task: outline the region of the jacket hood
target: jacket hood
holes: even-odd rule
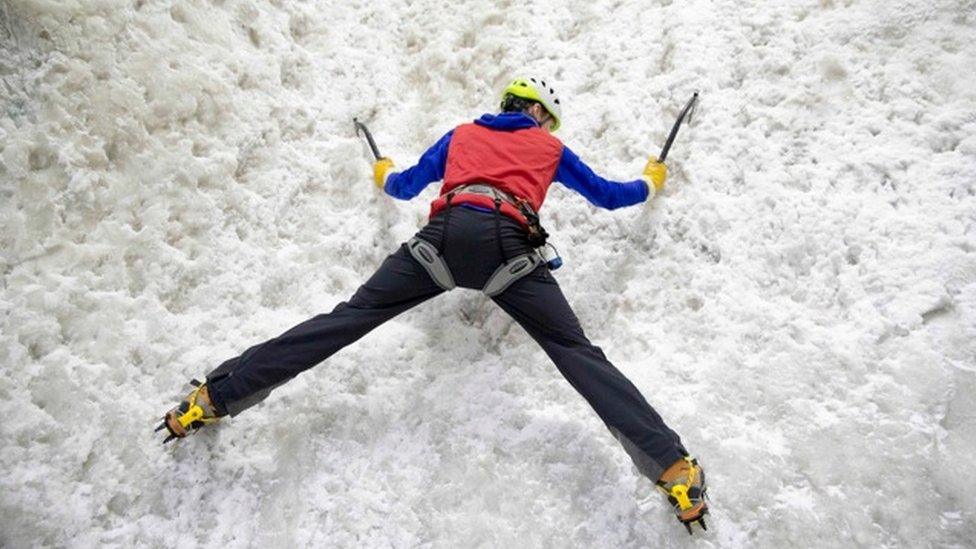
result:
[[[535,127],[539,127],[538,123],[530,116],[521,112],[505,112],[497,114],[484,114],[473,122],[477,124],[494,129],[507,131]]]

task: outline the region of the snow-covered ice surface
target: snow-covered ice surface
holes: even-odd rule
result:
[[[0,4],[0,312],[0,546],[461,547],[974,547],[976,525],[976,2],[954,1],[653,2],[593,0],[558,3],[247,0],[7,0]],[[408,312],[279,390],[263,406],[167,448],[150,432],[188,379],[348,297],[390,251],[423,224],[434,185],[413,202],[395,202],[372,187],[366,148],[352,131],[353,115],[369,121],[385,153],[407,166],[444,131],[493,108],[507,79],[522,73],[547,75],[565,98],[563,140],[602,174],[631,179],[662,142],[679,107],[699,88],[702,106],[672,150],[670,188],[651,204],[607,213],[554,184],[543,214],[568,265],[556,273],[591,339],[632,379],[709,470],[713,511],[709,532],[690,539],[609,433],[522,330],[481,294],[458,290]]]

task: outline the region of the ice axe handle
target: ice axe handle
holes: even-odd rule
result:
[[[680,113],[672,128],[664,146],[658,158],[658,162],[664,162],[675,139],[678,131],[686,116],[693,111],[695,105],[700,93],[696,91]]]
[[[365,136],[375,160],[379,160],[382,157],[374,140],[368,128],[362,123],[358,121],[358,117],[353,119],[357,134],[361,131]]]

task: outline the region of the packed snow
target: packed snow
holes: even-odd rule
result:
[[[0,4],[0,312],[0,546],[549,547],[975,547],[976,527],[976,1],[795,1],[791,2],[575,0],[553,3],[280,0],[8,0]],[[383,151],[405,168],[449,128],[495,109],[506,81],[521,74],[549,77],[564,100],[563,140],[604,176],[631,180],[663,143],[678,110],[699,89],[700,107],[671,150],[669,188],[649,204],[608,212],[556,183],[542,215],[567,264],[555,274],[593,342],[636,384],[707,469],[711,496],[710,530],[690,538],[609,432],[525,333],[477,291],[455,291],[409,311],[275,392],[263,405],[165,448],[152,430],[191,378],[349,297],[389,253],[423,225],[436,184],[412,202],[397,202],[372,186],[368,151],[351,126],[354,115],[369,122]]]

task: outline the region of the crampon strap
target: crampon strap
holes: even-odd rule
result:
[[[705,502],[707,495],[704,474],[698,466],[696,458],[685,457],[689,470],[686,477],[669,482],[658,481],[656,485],[659,490],[666,495],[679,521],[683,523],[690,534],[692,534],[691,524],[698,522],[704,531],[708,529],[704,521],[704,515],[708,513],[708,508]],[[693,516],[685,518],[681,515],[688,511],[693,509],[700,506],[700,512]]]
[[[206,385],[193,378],[190,383],[194,388],[184,400],[180,402],[179,406],[164,416],[162,425],[156,428],[157,433],[165,427],[170,434],[163,442],[165,444],[176,438],[182,438],[191,432],[207,424],[215,423],[220,419],[211,405],[199,398]],[[168,420],[171,414],[184,430],[184,434],[179,434],[170,427]]]

